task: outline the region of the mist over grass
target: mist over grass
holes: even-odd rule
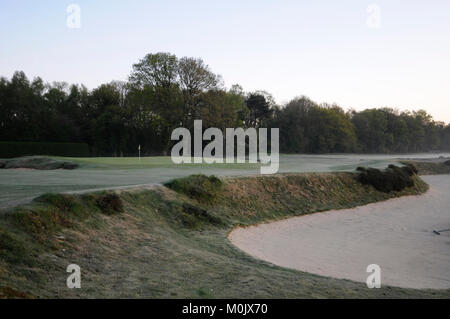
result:
[[[131,187],[142,185],[155,185],[164,183],[173,179],[195,174],[223,176],[251,176],[260,174],[260,164],[232,164],[228,163],[220,164],[187,164],[177,165],[172,162],[170,157],[142,157],[140,162],[138,157],[120,158],[77,158],[49,157],[60,161],[74,163],[80,166],[75,170],[67,170],[0,169],[0,215],[5,209],[29,202],[35,197],[48,192],[83,192],[104,189]],[[398,160],[404,160],[416,158],[427,158],[450,157],[450,153],[428,153],[424,154],[390,155],[348,154],[332,155],[328,154],[320,155],[280,155],[280,173],[301,172],[355,171],[358,166],[370,167],[384,169],[390,164],[398,164]]]

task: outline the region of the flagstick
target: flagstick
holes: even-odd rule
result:
[[[141,157],[140,153],[141,149],[141,145],[138,146],[139,156],[139,162],[141,165]]]

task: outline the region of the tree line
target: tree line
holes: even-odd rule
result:
[[[203,128],[216,127],[224,130],[228,127],[278,127],[280,131],[280,151],[287,153],[332,153],[337,152],[394,153],[421,152],[450,150],[450,125],[436,121],[425,111],[400,111],[390,108],[367,109],[359,112],[352,110],[346,111],[338,105],[318,104],[305,97],[299,97],[282,106],[276,104],[272,96],[264,91],[244,92],[241,86],[235,85],[226,89],[220,76],[214,73],[201,59],[187,57],[179,58],[169,53],[158,53],[147,55],[134,65],[127,82],[112,81],[89,91],[84,85],[70,85],[61,82],[45,83],[38,77],[30,81],[23,72],[15,72],[11,79],[0,78],[0,141],[61,142],[88,143],[93,156],[136,156],[138,144],[142,146],[142,154],[147,155],[169,154],[173,143],[170,138],[172,130],[178,127],[192,128],[195,119],[203,119]]]

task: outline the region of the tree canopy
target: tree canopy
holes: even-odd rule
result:
[[[280,129],[280,151],[288,153],[339,153],[356,152],[379,153],[421,152],[450,150],[450,125],[436,121],[425,111],[400,111],[390,108],[377,108],[360,111],[346,111],[338,105],[318,104],[304,96],[293,99],[284,106],[277,105],[271,95],[265,91],[245,92],[240,85],[234,85],[229,89],[225,88],[221,77],[213,72],[201,59],[188,57],[178,58],[172,54],[163,52],[148,55],[133,65],[129,80],[125,82],[112,81],[89,91],[84,85],[72,85],[62,82],[46,83],[39,77],[29,81],[24,72],[16,72],[11,79],[0,78],[0,141],[59,142],[83,142],[89,145],[92,155],[103,156],[134,156],[137,152],[137,145],[142,145],[142,155],[168,154],[172,143],[170,137],[173,129],[181,126],[191,129],[195,119],[203,119],[203,128],[217,127],[223,130],[228,127],[275,127]]]

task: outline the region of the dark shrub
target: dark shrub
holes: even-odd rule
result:
[[[414,186],[414,179],[411,177],[417,173],[417,169],[412,165],[408,165],[401,167],[393,165],[389,165],[385,170],[381,170],[373,168],[368,168],[358,167],[357,170],[361,173],[358,175],[358,179],[362,184],[371,185],[376,189],[383,192],[388,193],[392,191],[400,191],[408,187]]]
[[[62,167],[60,168],[70,170],[76,169],[79,165],[75,163],[69,162],[63,162]]]
[[[444,162],[444,165],[450,166],[450,160],[448,160]]]
[[[96,203],[97,205],[104,214],[109,215],[110,215],[123,212],[123,205],[122,201],[118,195],[114,193],[111,193],[103,195],[98,195],[96,198]]]
[[[413,174],[418,174],[419,172],[417,168],[414,164],[410,163],[404,163],[402,168],[407,171],[410,176],[415,175]]]
[[[186,195],[191,198],[201,201],[210,201],[214,200],[223,186],[223,182],[218,178],[214,176],[196,175],[192,175],[187,177],[176,179],[165,184],[165,186],[175,191]]]

